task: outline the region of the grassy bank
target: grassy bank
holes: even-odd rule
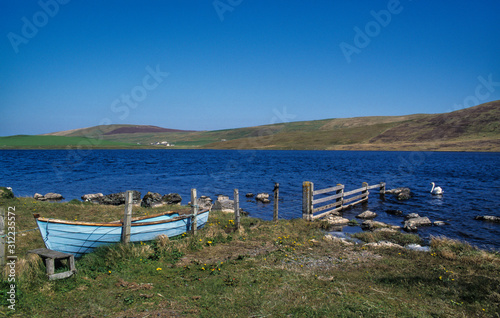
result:
[[[243,230],[235,231],[232,215],[211,212],[207,226],[195,236],[189,235],[169,239],[161,238],[153,242],[105,247],[76,261],[78,272],[74,277],[58,281],[47,281],[44,274],[45,268],[37,256],[24,254],[27,250],[44,246],[37,230],[18,233],[16,250],[19,258],[17,269],[17,307],[15,313],[7,308],[6,295],[9,286],[3,280],[0,298],[0,315],[24,317],[44,317],[57,315],[71,317],[360,317],[500,317],[500,255],[475,249],[466,244],[441,238],[433,238],[431,252],[419,252],[396,247],[379,247],[367,244],[350,244],[326,236],[321,222],[312,223],[301,220],[282,220],[277,223],[251,218],[242,218]],[[7,200],[1,203],[2,208],[15,207],[17,232],[22,232],[36,227],[31,214],[36,213],[49,217],[84,220],[115,220],[123,215],[123,207],[110,207],[87,204],[38,202],[27,198]],[[363,233],[358,238],[368,241],[388,240],[397,243],[418,242],[418,237],[406,234]],[[142,215],[165,209],[134,208],[134,215]]]

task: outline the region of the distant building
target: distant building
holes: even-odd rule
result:
[[[157,141],[159,142],[154,142],[150,144],[153,145],[161,145],[169,147],[169,146],[173,146],[175,145],[168,143],[170,142],[164,141]]]

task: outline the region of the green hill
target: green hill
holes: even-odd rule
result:
[[[38,137],[43,138],[16,136],[0,138],[0,148],[13,147],[47,147],[76,146],[83,142],[92,146],[103,148],[110,147],[165,147],[150,145],[157,142],[167,141],[177,148],[240,149],[285,149],[368,150],[438,150],[461,151],[500,151],[500,101],[494,101],[473,107],[443,114],[418,114],[403,116],[378,116],[330,119],[283,123],[251,127],[210,131],[191,131],[168,129],[155,126],[133,125],[107,125],[57,132]],[[83,139],[46,139],[55,137],[64,138],[85,138]]]
[[[14,135],[16,136],[0,137],[0,149],[19,148],[27,148],[31,149],[38,148],[42,149],[45,148],[67,148],[65,147],[75,148],[80,147],[85,149],[88,148],[120,148],[134,146],[129,143],[119,142],[82,137],[49,136],[41,135]]]

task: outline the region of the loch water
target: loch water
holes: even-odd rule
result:
[[[345,185],[347,191],[361,187],[362,182],[367,182],[371,185],[385,181],[388,189],[399,187],[410,187],[413,197],[405,201],[397,201],[391,194],[382,198],[372,189],[368,203],[345,211],[343,216],[351,219],[364,210],[368,209],[379,214],[375,220],[401,226],[404,217],[387,214],[387,210],[395,209],[428,217],[433,221],[444,221],[449,224],[442,226],[421,227],[417,233],[425,238],[442,235],[455,239],[463,240],[481,248],[500,250],[500,224],[473,220],[476,215],[500,215],[500,153],[433,152],[331,151],[215,150],[188,150],[160,149],[156,150],[0,150],[0,186],[12,187],[16,196],[31,196],[35,193],[57,192],[63,195],[66,201],[80,198],[83,194],[100,192],[107,194],[129,190],[139,190],[143,195],[149,191],[163,194],[175,192],[181,195],[185,205],[190,199],[190,188],[196,188],[199,195],[206,195],[216,200],[216,194],[225,194],[232,197],[233,189],[239,188],[241,207],[253,217],[272,220],[273,204],[262,204],[246,198],[245,193],[272,192],[275,183],[280,183],[279,217],[283,219],[301,218],[302,214],[302,182],[313,181],[316,190],[341,183]],[[444,195],[438,197],[430,194],[430,181],[444,189]],[[346,232],[357,229],[345,228]]]

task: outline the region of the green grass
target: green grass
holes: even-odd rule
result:
[[[236,231],[232,214],[211,212],[207,225],[194,236],[190,234],[174,238],[160,238],[152,242],[104,247],[77,260],[78,275],[58,281],[46,281],[43,263],[35,255],[27,256],[19,252],[17,291],[18,305],[15,313],[7,309],[5,299],[8,284],[1,282],[0,314],[21,317],[67,316],[72,317],[166,317],[170,316],[183,317],[500,317],[500,255],[479,250],[463,243],[442,238],[433,238],[431,252],[419,252],[396,248],[377,248],[359,244],[350,245],[325,239],[320,223],[298,220],[281,220],[277,223],[251,218],[242,218],[242,231]],[[84,204],[34,202],[30,199],[3,200],[2,207],[15,205],[20,229],[32,227],[31,213],[35,210],[53,217],[65,218],[78,214],[78,219],[115,219],[124,207],[102,207]],[[44,246],[42,242],[30,236],[17,236],[26,249]],[[136,208],[134,214],[146,213],[150,210]],[[402,237],[396,234],[395,241],[401,241]],[[413,241],[404,236],[402,241]]]
[[[88,148],[111,147],[128,147],[133,146],[132,144],[123,142],[116,142],[105,140],[80,137],[51,136],[29,135],[15,135],[17,136],[0,137],[0,149],[17,148],[48,148],[57,147],[61,148],[68,147],[79,147],[84,149]]]

